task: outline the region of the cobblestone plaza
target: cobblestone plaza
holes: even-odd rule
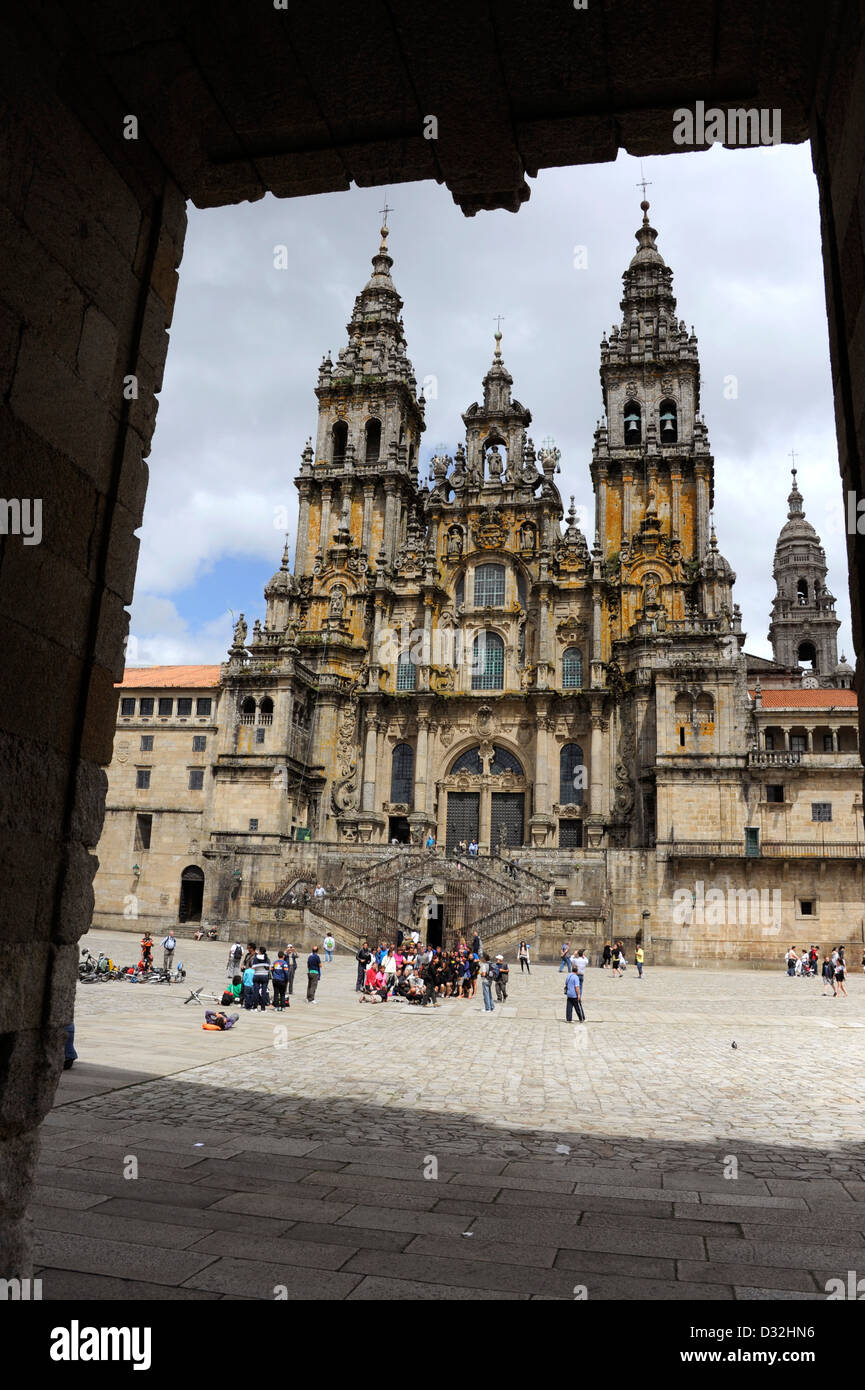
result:
[[[37,1270],[47,1299],[213,1298],[430,1299],[824,1299],[826,1282],[865,1267],[865,1181],[862,1170],[861,1075],[865,1052],[865,982],[856,962],[847,998],[821,997],[822,982],[763,971],[647,969],[641,982],[632,966],[621,980],[592,967],[585,988],[586,1025],[565,1025],[561,974],[548,965],[521,976],[512,962],[509,1002],[485,1015],[481,999],[445,1001],[439,1009],[357,1003],[354,961],[344,954],[326,966],[315,1006],[306,1004],[302,956],[290,1012],[246,1013],[229,1034],[208,1034],[187,986],[79,985],[76,1020],[77,1064],[63,1078],[44,1132],[35,1218]],[[182,942],[188,985],[219,993],[224,979],[225,944]],[[135,938],[100,932],[90,944],[125,961]]]

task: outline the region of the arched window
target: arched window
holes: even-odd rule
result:
[[[563,744],[560,755],[560,776],[559,803],[565,805],[582,805],[586,774],[581,745],[575,743]]]
[[[642,413],[639,404],[633,401],[628,401],[624,408],[624,442],[626,447],[634,447],[640,445],[642,437],[641,415]]]
[[[331,433],[331,459],[333,464],[340,465],[344,463],[348,438],[348,427],[345,421],[339,420],[334,423]]]
[[[660,441],[662,445],[676,443],[678,438],[677,423],[677,408],[675,402],[669,399],[665,399],[661,402],[659,410],[660,430]]]
[[[416,687],[416,665],[407,650],[399,654],[397,666],[397,674],[396,687],[397,691],[413,691]]]
[[[524,769],[516,757],[510,751],[494,744],[493,751],[493,758],[490,765],[490,771],[492,775],[499,775],[504,772],[511,772],[518,776],[524,776]]]
[[[372,419],[367,422],[365,430],[365,462],[369,464],[379,461],[381,445],[381,422],[376,419]]]
[[[402,743],[395,745],[392,756],[392,770],[390,799],[392,803],[413,804],[414,754],[413,748],[409,744]]]
[[[816,667],[816,650],[812,642],[804,642],[799,645],[797,653],[797,662],[800,668],[807,670],[814,670]]]
[[[808,584],[806,579],[802,578],[797,581],[797,596],[799,606],[806,606],[808,602]]]
[[[527,590],[526,577],[518,570],[516,579],[518,600],[522,608],[525,610],[527,609]]]
[[[465,603],[465,580],[464,575],[461,575],[457,583],[455,591],[455,604],[457,608]]]
[[[258,722],[262,725],[268,725],[272,724],[274,707],[271,697],[264,697],[259,704]]]
[[[255,700],[251,695],[243,699],[240,708],[240,723],[243,725],[249,725],[254,724],[256,716],[256,704]]]
[[[463,752],[456,760],[451,769],[451,774],[463,772],[475,775],[482,775],[484,770],[478,747],[474,747]]]
[[[502,639],[497,633],[482,631],[476,637],[473,644],[471,689],[476,690],[497,690],[502,688],[504,673],[504,644]]]
[[[476,567],[474,574],[474,602],[476,607],[493,606],[503,606],[505,599],[505,567],[500,564],[485,564]]]
[[[708,692],[701,692],[696,698],[696,714],[701,734],[713,732],[715,714],[713,697]]]
[[[583,678],[582,667],[582,651],[576,646],[565,649],[562,660],[562,689],[582,689]]]

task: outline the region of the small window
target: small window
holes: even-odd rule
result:
[[[139,699],[139,715],[142,717],[152,717],[154,709],[154,699],[149,697]]]
[[[767,732],[764,736],[764,747],[766,751],[774,751],[775,747],[775,741],[774,734]]]
[[[811,916],[815,915],[814,910],[814,900],[804,900],[800,900],[800,914],[803,916]]]
[[[581,689],[583,681],[583,670],[582,651],[577,647],[571,647],[565,650],[562,660],[562,689]]]
[[[745,853],[746,857],[759,857],[759,828],[745,827]]]
[[[189,770],[189,776],[188,787],[192,790],[199,790],[203,789],[204,783],[204,769],[193,768]]]
[[[135,698],[126,697],[121,699],[120,704],[120,712],[122,717],[132,717],[135,713]]]
[[[189,717],[192,713],[192,698],[179,698],[177,702],[177,713],[178,717]]]
[[[679,731],[679,743],[680,747],[685,747],[685,728],[680,726]]]
[[[392,754],[391,791],[390,799],[392,803],[413,805],[414,759],[414,751],[410,744],[400,743],[395,746]]]
[[[161,697],[158,702],[158,713],[160,717],[170,717],[173,712],[173,699]]]
[[[823,735],[823,751],[831,753],[834,752],[834,737],[831,733]]]
[[[464,576],[461,576],[456,586],[455,593],[455,604],[457,608],[465,603],[465,583]]]
[[[152,826],[152,815],[138,814],[136,817],[134,843],[134,851],[148,850],[151,844]]]
[[[807,751],[807,738],[803,735],[791,735],[790,740],[790,751],[794,753],[803,754]]]
[[[212,707],[212,701],[210,697],[197,698],[196,710],[197,716],[210,716]]]
[[[140,741],[140,751],[145,752],[149,752],[153,751],[154,741],[154,735],[142,735]]]
[[[254,832],[258,831],[259,823],[258,819],[252,817],[249,821],[249,831]]]
[[[202,752],[206,751],[206,745],[207,741],[206,736],[193,736],[192,743],[192,752]]]
[[[259,727],[255,729],[255,743],[259,745],[265,743],[266,729]]]
[[[404,652],[399,655],[397,666],[397,674],[396,687],[397,691],[413,691],[416,687],[416,667],[408,652]]]
[[[811,809],[813,822],[830,822],[832,819],[832,804],[824,802],[812,803]]]
[[[771,784],[766,786],[766,801],[770,803],[784,803],[784,789],[783,785]]]
[[[575,743],[564,744],[560,753],[560,771],[559,802],[565,805],[582,805],[584,788],[587,780],[582,747]]]
[[[136,771],[136,789],[146,790],[150,788],[151,768],[138,768]]]

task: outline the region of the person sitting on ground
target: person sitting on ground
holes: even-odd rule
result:
[[[243,997],[243,987],[242,976],[236,973],[229,988],[234,997],[235,1002],[241,1004]]]

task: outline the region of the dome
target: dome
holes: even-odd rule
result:
[[[265,586],[264,595],[266,599],[291,596],[296,590],[296,581],[293,575],[288,570],[288,539],[287,535],[280,568],[271,578]]]
[[[735,582],[736,576],[729,562],[718,550],[714,527],[712,527],[709,544],[703,565],[703,572],[706,578],[716,578],[731,583]]]
[[[814,528],[804,515],[802,494],[799,492],[796,481],[796,468],[791,470],[793,477],[792,489],[788,497],[788,519],[780,531],[776,548],[784,544],[797,543],[810,543],[820,547],[820,539]]]
[[[845,654],[842,653],[841,660],[835,668],[833,673],[836,678],[848,678],[852,680],[855,676],[855,669],[847,663]]]

